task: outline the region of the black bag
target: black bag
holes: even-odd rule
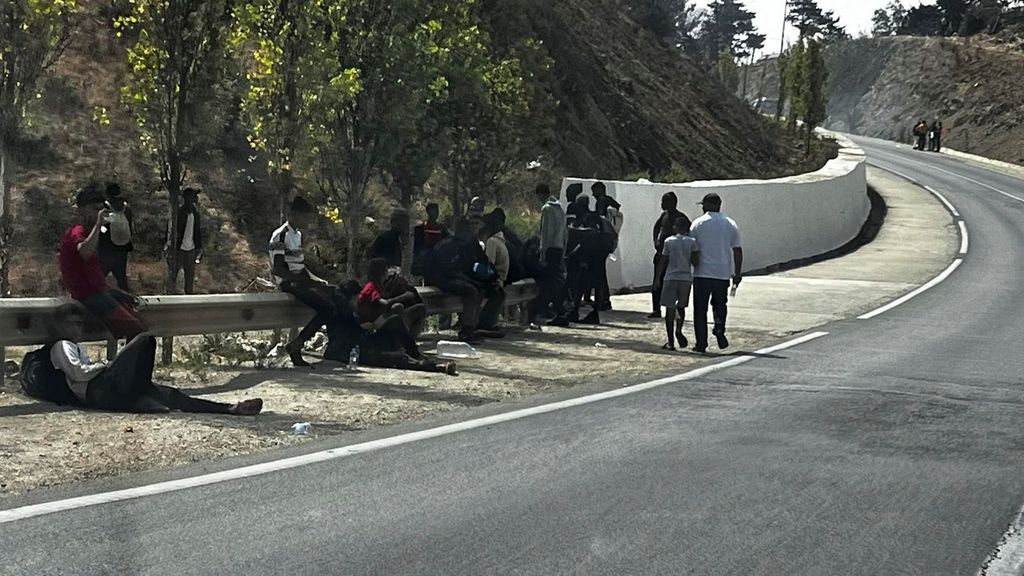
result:
[[[510,284],[524,279],[529,277],[524,261],[524,246],[522,240],[516,235],[510,231],[505,231],[505,242],[509,255],[509,269],[505,284]]]
[[[79,405],[80,401],[68,386],[65,374],[53,366],[50,357],[50,353],[54,343],[28,353],[24,358],[21,367],[21,382],[23,390],[28,396],[36,399],[64,405]]]

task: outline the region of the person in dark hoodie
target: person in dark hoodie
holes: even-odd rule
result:
[[[654,263],[655,274],[652,291],[652,301],[653,311],[647,318],[654,319],[661,319],[661,294],[664,281],[665,268],[658,265],[665,256],[663,254],[664,244],[667,238],[672,237],[675,233],[676,222],[682,217],[686,222],[686,229],[688,230],[690,222],[689,218],[677,209],[678,205],[678,198],[675,193],[670,191],[663,195],[661,202],[662,214],[655,223],[653,233],[653,239],[655,248]]]
[[[181,200],[178,208],[177,227],[173,234],[168,234],[168,242],[164,252],[168,255],[169,278],[172,284],[176,286],[179,273],[183,271],[184,275],[184,294],[194,294],[194,288],[196,269],[204,254],[203,239],[198,201],[199,190],[190,187],[183,191]],[[176,258],[169,257],[176,251]]]

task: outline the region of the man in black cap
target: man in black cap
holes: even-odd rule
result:
[[[654,225],[653,238],[655,248],[654,263],[655,274],[652,292],[652,312],[647,318],[654,319],[661,318],[661,287],[664,281],[665,268],[659,267],[659,264],[664,257],[663,252],[665,241],[674,235],[677,221],[681,218],[685,219],[688,228],[690,224],[689,218],[677,209],[678,203],[678,198],[675,193],[670,191],[663,195],[661,202],[662,214]]]
[[[709,303],[713,309],[715,325],[713,331],[720,349],[728,349],[729,343],[726,334],[727,306],[731,278],[733,286],[738,286],[742,280],[743,253],[739,228],[733,220],[721,213],[722,200],[718,194],[710,193],[701,201],[705,214],[694,221],[691,226],[690,236],[696,239],[700,256],[699,261],[695,267],[693,288],[694,310],[695,352],[704,353],[708,348],[707,314]]]

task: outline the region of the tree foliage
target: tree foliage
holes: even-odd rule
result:
[[[746,37],[754,32],[753,19],[755,14],[745,8],[742,2],[734,0],[713,0],[708,6],[706,15],[701,27],[700,41],[707,61],[716,65],[722,53],[738,54],[744,52]]]
[[[8,246],[11,234],[10,217],[10,175],[13,171],[9,149],[20,136],[28,102],[35,98],[39,77],[59,59],[69,40],[76,9],[76,0],[4,0],[0,5],[0,297],[9,294],[8,265]]]
[[[786,20],[800,31],[800,38],[811,37],[820,37],[828,41],[842,40],[848,37],[844,29],[839,23],[838,19],[832,11],[823,11],[818,5],[816,0],[790,0]]]
[[[693,49],[696,38],[696,32],[701,23],[702,11],[694,0],[629,0],[629,9],[635,20],[648,29],[661,41],[666,45],[679,47],[688,50]]]

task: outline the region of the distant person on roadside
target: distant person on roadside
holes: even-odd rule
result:
[[[98,255],[102,227],[109,224],[112,214],[106,206],[105,193],[95,185],[88,185],[76,193],[77,218],[78,222],[67,230],[61,240],[58,260],[63,285],[70,295],[100,320],[114,337],[130,339],[146,331],[147,327],[137,312],[140,300],[121,290],[108,289]]]
[[[617,234],[621,223],[622,215],[621,206],[615,199],[608,196],[606,185],[602,182],[595,182],[591,188],[596,204],[595,210],[597,215],[608,220],[613,226]],[[610,290],[607,275],[607,257],[598,263],[597,276],[597,285],[595,289],[595,301],[601,311],[610,311],[612,307],[610,296]]]
[[[942,151],[943,124],[940,120],[935,127],[933,143],[933,151],[938,153]]]
[[[67,386],[82,405],[105,410],[135,412],[167,412],[175,409],[185,412],[242,415],[256,415],[262,410],[263,402],[258,398],[230,404],[194,398],[172,387],[155,384],[153,380],[156,341],[153,336],[145,334],[134,337],[110,363],[94,362],[80,342],[84,336],[86,312],[78,303],[69,303],[59,307],[54,317],[59,339],[50,347],[50,360],[53,368],[65,377]]]
[[[194,187],[185,188],[179,201],[177,220],[177,229],[172,233],[168,233],[168,242],[165,248],[171,285],[176,286],[179,272],[184,271],[184,284],[183,288],[185,294],[194,294],[196,267],[200,262],[204,254],[203,239],[198,201],[199,190]],[[176,251],[176,258],[171,257]]]
[[[305,268],[305,260],[303,231],[313,224],[316,213],[315,207],[302,197],[296,197],[289,205],[288,220],[273,232],[270,238],[268,249],[274,281],[282,292],[291,294],[300,302],[313,309],[317,313],[314,317],[285,348],[294,366],[305,368],[313,367],[302,358],[302,349],[306,342],[314,336],[319,329],[327,324],[336,313],[337,289]]]
[[[352,349],[359,346],[359,364],[363,366],[438,373],[454,375],[458,372],[455,362],[440,363],[429,360],[421,354],[415,341],[404,322],[398,314],[386,313],[373,322],[360,322],[355,311],[360,290],[358,283],[348,281],[340,287],[336,314],[327,325],[328,344],[324,356],[326,360],[348,363]]]
[[[106,190],[107,207],[111,210],[109,222],[102,225],[98,252],[100,264],[105,277],[112,273],[119,289],[125,292],[130,291],[127,273],[127,265],[129,253],[133,251],[132,237],[133,233],[133,217],[131,209],[128,204],[121,196],[121,187],[116,183],[107,183]]]
[[[370,258],[383,258],[390,267],[402,268],[403,249],[407,241],[409,222],[408,213],[403,209],[396,209],[391,213],[389,229],[378,234],[371,247]]]
[[[358,317],[361,323],[375,323],[391,315],[399,316],[405,323],[407,330],[413,338],[422,331],[427,315],[426,307],[416,292],[402,291],[392,297],[387,297],[389,277],[389,266],[385,258],[374,258],[369,261],[368,272],[369,281],[359,293],[357,304]]]
[[[684,215],[680,215],[673,222],[674,235],[667,237],[663,243],[662,256],[657,265],[655,282],[661,298],[660,304],[665,307],[665,323],[668,342],[662,348],[666,350],[675,350],[676,341],[680,348],[684,349],[689,345],[683,333],[685,310],[689,302],[693,279],[692,270],[699,262],[699,253],[696,240],[688,235],[691,221]]]
[[[678,205],[678,198],[675,193],[670,191],[662,196],[661,203],[662,213],[655,223],[653,231],[653,241],[655,249],[654,262],[655,275],[653,283],[652,296],[652,312],[647,318],[654,319],[661,318],[661,288],[664,278],[665,268],[658,266],[664,257],[663,252],[665,241],[676,233],[675,224],[678,219],[683,218],[686,222],[688,231],[690,223],[689,219],[677,209]]]
[[[933,121],[928,130],[928,151],[936,151],[936,146],[938,142],[938,138],[937,134],[938,130],[938,125],[937,121]]]
[[[708,346],[707,320],[708,304],[713,308],[714,324],[713,333],[716,337],[719,348],[723,350],[729,347],[726,331],[730,282],[737,288],[742,281],[743,253],[739,228],[733,220],[721,213],[722,201],[718,194],[710,193],[705,196],[701,203],[705,213],[691,224],[690,234],[696,241],[699,258],[695,267],[693,289],[694,310],[695,352],[705,353]]]
[[[916,137],[917,141],[915,149],[922,151],[926,150],[927,140],[928,125],[926,121],[922,119],[914,128],[914,134]]]
[[[568,233],[565,212],[557,197],[552,194],[548,184],[541,183],[536,186],[535,193],[538,200],[544,202],[541,209],[539,259],[540,257],[539,295],[528,308],[528,317],[531,325],[535,324],[537,317],[546,312],[553,311],[555,316],[547,325],[564,327],[570,325],[563,309],[565,285],[565,259]]]
[[[425,251],[433,248],[442,240],[450,235],[449,231],[440,222],[440,209],[438,203],[429,203],[425,208],[427,219],[414,228],[414,255],[417,256]]]

